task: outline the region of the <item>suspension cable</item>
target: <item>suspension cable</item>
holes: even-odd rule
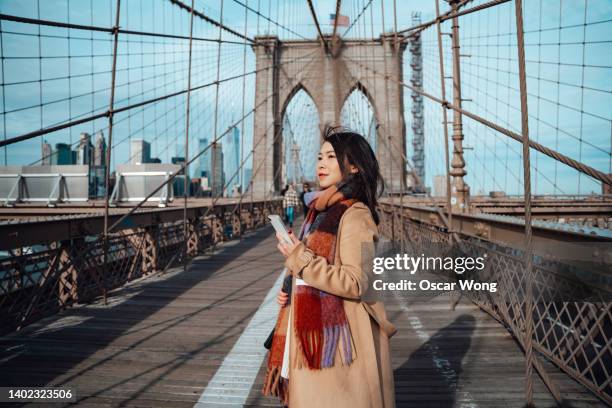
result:
[[[338,20],[340,16],[341,2],[341,0],[336,0],[335,15],[333,30],[332,34],[332,38],[335,38],[336,36],[338,24]],[[310,0],[309,2],[310,6],[312,4]]]
[[[321,41],[325,49],[326,54],[329,54],[330,51],[329,46],[323,35],[312,1],[313,0],[308,0],[308,5],[314,22]]]
[[[191,13],[205,21],[213,25],[218,27],[223,30],[236,36],[236,37],[244,39],[252,43],[257,42],[253,39],[249,38],[238,32],[230,28],[223,24],[223,21],[219,22],[213,19],[201,12],[197,11],[192,7],[187,6],[186,4],[179,0],[167,0],[185,10]]]

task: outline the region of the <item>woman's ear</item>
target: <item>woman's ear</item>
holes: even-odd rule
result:
[[[358,168],[356,166],[352,165],[350,165],[350,173],[356,173],[358,172]]]

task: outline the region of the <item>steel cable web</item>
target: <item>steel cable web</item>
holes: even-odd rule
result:
[[[525,4],[525,13],[530,17],[525,22],[526,77],[530,84],[527,89],[529,103],[533,108],[529,114],[530,126],[533,130],[534,140],[581,162],[588,163],[598,170],[609,173],[612,150],[608,136],[611,130],[612,116],[598,107],[607,105],[612,99],[611,90],[599,74],[610,71],[611,64],[597,52],[608,43],[599,27],[602,21],[588,16],[588,2],[573,6],[575,15],[566,15],[569,5],[561,1],[548,5],[553,12],[544,13],[539,2]],[[464,17],[462,25],[469,32],[461,39],[462,52],[470,56],[461,60],[467,82],[463,81],[469,97],[474,96],[467,109],[515,132],[519,131],[517,124],[519,88],[516,53],[516,34],[511,3],[483,11],[489,30],[483,30],[478,14]],[[559,173],[558,162],[535,151],[533,163],[535,192],[550,194],[583,194],[598,191],[601,187],[588,177],[586,184],[582,173],[563,168],[563,177]],[[520,162],[520,154],[512,144],[506,146],[509,163],[514,167]],[[583,136],[586,122],[591,127],[589,138]],[[520,191],[521,182],[516,189],[510,187],[510,191]],[[589,73],[589,84],[585,80],[585,72]],[[484,106],[496,106],[493,112]],[[579,20],[578,24],[567,23]]]

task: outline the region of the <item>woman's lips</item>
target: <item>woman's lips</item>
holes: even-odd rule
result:
[[[326,177],[328,175],[326,174],[321,173],[317,176],[320,178]]]

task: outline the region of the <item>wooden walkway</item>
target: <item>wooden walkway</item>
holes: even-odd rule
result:
[[[107,306],[101,303],[79,306],[40,321],[19,332],[0,338],[0,385],[5,386],[40,386],[71,387],[77,391],[78,406],[89,407],[127,406],[134,407],[255,406],[278,406],[276,399],[262,397],[260,393],[264,371],[262,342],[267,336],[274,314],[259,307],[266,298],[271,304],[284,259],[277,249],[271,227],[219,247],[214,254],[198,257],[186,273],[180,269],[168,271],[165,275],[148,277],[111,292]],[[387,302],[387,312],[399,330],[391,342],[396,385],[397,407],[523,407],[523,357],[515,342],[499,324],[465,300],[461,301],[454,312],[449,311],[448,296],[444,295],[426,302],[408,305],[396,299]],[[547,366],[571,405],[577,407],[604,406],[581,386],[551,366]],[[539,379],[534,388],[538,407],[551,407],[555,404]],[[44,406],[64,406],[68,404],[47,404]],[[241,336],[246,329],[249,335]]]

